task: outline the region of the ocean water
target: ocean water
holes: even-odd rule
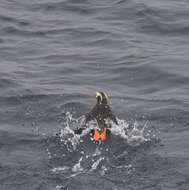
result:
[[[189,185],[189,42],[189,2],[185,0],[176,1],[172,0],[77,0],[1,0],[0,5],[0,190],[7,190],[130,190],[189,190]],[[104,143],[98,146],[91,141],[87,130],[82,136],[73,135],[73,129],[79,126],[82,118],[96,103],[92,96],[95,91],[105,91],[109,96],[109,100],[112,110],[119,120],[119,125],[113,127],[112,136]]]

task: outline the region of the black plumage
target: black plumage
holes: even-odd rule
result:
[[[103,92],[98,92],[94,94],[95,99],[96,97],[97,102],[96,104],[90,112],[85,115],[85,118],[80,129],[77,129],[78,133],[77,132],[75,133],[79,134],[83,131],[81,130],[87,127],[87,123],[91,121],[92,120],[96,120],[98,124],[99,128],[103,129],[106,128],[111,128],[111,125],[106,123],[107,118],[108,119],[112,121],[116,124],[118,124],[116,117],[114,115],[111,110],[109,105],[108,104],[107,99],[107,95]]]

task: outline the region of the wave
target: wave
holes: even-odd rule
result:
[[[186,23],[186,19],[188,16],[188,12],[182,9],[170,9],[172,10],[166,8],[151,6],[144,4],[138,4],[137,9],[138,10],[136,13],[137,21],[139,30],[144,32],[148,32],[152,34],[156,34],[179,35],[177,34],[187,35],[189,32],[189,26],[187,22]]]

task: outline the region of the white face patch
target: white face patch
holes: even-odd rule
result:
[[[96,93],[96,98],[99,97],[100,97],[100,101],[101,103],[103,99],[101,93],[99,92]]]
[[[104,92],[103,92],[107,100],[108,100],[108,97],[106,93]]]

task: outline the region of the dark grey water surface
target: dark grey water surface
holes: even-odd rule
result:
[[[115,190],[188,190],[189,186],[189,84],[189,2],[185,0],[176,1],[172,0],[69,0],[1,0],[0,5],[0,162],[0,190],[7,190],[94,190],[98,189]],[[116,116],[131,128],[148,125],[148,131],[153,131],[148,140],[143,139],[133,144],[119,135],[113,135],[111,142],[104,145],[97,151],[95,146],[86,135],[78,144],[73,140],[77,137],[67,137],[64,130],[67,126],[67,132],[79,125],[79,121],[74,120],[88,112],[95,103],[92,93],[99,90],[106,91],[110,96],[112,109]]]

